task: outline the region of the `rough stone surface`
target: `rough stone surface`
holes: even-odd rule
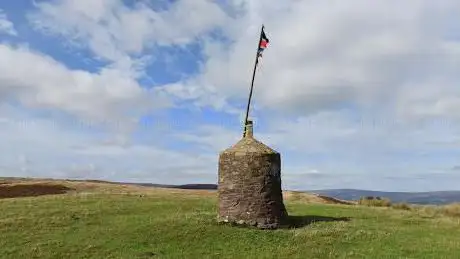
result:
[[[254,138],[252,131],[252,122],[248,126],[246,136],[234,145],[220,153],[218,175],[219,173],[218,188],[218,196],[219,200],[218,213],[218,221],[254,226],[265,229],[272,229],[280,227],[287,220],[287,213],[283,200],[281,186],[281,158],[279,153]]]

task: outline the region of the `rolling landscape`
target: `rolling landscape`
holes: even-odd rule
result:
[[[393,202],[426,205],[442,205],[460,202],[460,191],[445,191],[423,192],[389,192],[353,189],[324,189],[320,190],[309,190],[301,191],[299,192],[312,193],[322,195],[344,200],[358,200],[363,197],[375,197],[388,198]],[[176,189],[205,190],[217,190],[217,184],[188,184],[178,185],[150,183],[122,182],[115,182],[96,180],[88,180],[85,182],[103,183],[107,184],[128,185],[163,188]],[[34,181],[33,178],[0,177],[0,181],[10,181],[14,180],[29,181]]]
[[[245,258],[313,258],[454,258],[460,251],[460,205],[411,205],[396,203],[390,205],[364,204],[306,192],[284,191],[284,197],[289,215],[288,222],[283,228],[271,231],[221,225],[216,222],[216,207],[217,199],[215,190],[191,189],[139,185],[99,181],[84,181],[49,179],[1,178],[0,186],[0,258],[240,258],[243,252]]]
[[[304,1],[218,0],[4,0],[0,2],[0,259],[272,259],[460,259],[460,115],[460,0]]]

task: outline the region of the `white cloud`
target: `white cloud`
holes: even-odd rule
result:
[[[169,105],[167,99],[162,98],[161,93],[155,90],[143,90],[135,79],[125,75],[121,71],[109,68],[103,68],[99,73],[92,73],[81,70],[72,70],[50,57],[23,47],[17,47],[6,45],[0,45],[0,99],[0,103],[9,101],[12,97],[26,107],[36,108],[54,109],[76,115],[85,120],[106,121],[114,122],[119,120],[126,122],[130,119],[136,118],[146,112]]]
[[[38,29],[56,34],[88,48],[98,56],[115,63],[127,70],[131,69],[136,55],[143,55],[154,46],[184,45],[199,39],[204,42],[204,60],[200,73],[193,78],[163,86],[164,90],[181,100],[194,100],[197,106],[210,105],[217,109],[234,110],[232,99],[246,97],[254,54],[254,47],[260,23],[265,22],[271,43],[261,63],[256,80],[255,101],[258,107],[280,110],[296,115],[307,115],[318,110],[333,109],[341,105],[352,105],[363,109],[384,110],[402,118],[433,116],[454,116],[450,111],[460,104],[460,91],[455,86],[458,79],[460,44],[455,39],[455,29],[452,25],[458,23],[460,9],[457,1],[446,1],[439,3],[412,0],[395,6],[395,1],[372,2],[360,0],[345,3],[338,1],[320,3],[291,0],[269,5],[262,4],[261,0],[227,2],[224,9],[213,1],[175,1],[167,9],[157,10],[150,9],[148,3],[141,1],[128,8],[121,0],[81,1],[58,0],[36,4],[37,11],[28,16]],[[205,33],[220,27],[232,44],[207,37]]]
[[[31,118],[18,110],[10,107],[5,107],[0,114],[4,118],[0,123],[0,153],[4,154],[0,158],[0,163],[4,175],[39,177],[74,178],[85,179],[106,179],[122,181],[134,181],[164,183],[173,184],[204,181],[215,182],[214,157],[206,154],[197,156],[189,153],[169,150],[164,148],[146,143],[141,144],[133,142],[126,144],[118,142],[112,134],[101,134],[86,128],[74,128],[54,120]],[[157,136],[161,138],[165,136]]]
[[[17,31],[15,30],[14,25],[8,18],[7,16],[1,8],[0,11],[0,34],[4,33],[7,34],[14,36],[18,35],[17,34]]]
[[[204,125],[194,129],[190,128],[189,132],[183,132],[175,133],[174,137],[182,141],[197,144],[200,148],[200,146],[205,150],[210,150],[213,152],[217,153],[222,150],[227,148],[231,145],[235,143],[241,138],[241,134],[238,132],[231,131],[223,127],[218,126],[214,125]]]
[[[370,117],[360,117],[350,112],[336,111],[319,113],[306,117],[301,117],[297,120],[272,118],[267,126],[259,129],[257,123],[261,122],[255,121],[255,137],[281,153],[283,182],[284,188],[307,189],[336,188],[356,188],[388,190],[415,191],[449,189],[456,189],[452,179],[458,179],[451,171],[458,163],[458,146],[459,140],[458,125],[432,120],[416,124],[393,120],[392,117],[378,119]],[[202,126],[196,129],[192,128],[188,134],[179,135],[183,141],[194,143],[200,146],[202,150],[212,150],[215,154],[237,142],[241,136],[240,131],[229,131],[225,126],[217,127]],[[436,179],[431,185],[429,180]]]
[[[173,95],[196,100],[201,106],[203,102],[214,105],[215,100],[229,100],[246,97],[250,79],[259,24],[266,22],[266,32],[272,41],[260,65],[256,79],[255,100],[263,109],[269,108],[297,115],[306,115],[319,110],[334,109],[341,105],[353,105],[365,109],[383,109],[403,118],[414,116],[429,116],[435,113],[439,116],[452,116],[451,109],[459,104],[460,90],[455,86],[459,79],[459,44],[451,35],[456,33],[452,25],[460,21],[460,7],[458,1],[444,1],[440,3],[425,1],[406,1],[402,4],[394,1],[383,1],[373,2],[358,0],[350,2],[332,1],[318,3],[313,1],[284,1],[266,6],[259,1],[244,1],[244,12],[234,22],[226,24],[225,28],[234,43],[231,47],[214,41],[207,41],[205,52],[209,58],[203,64],[202,73],[187,82],[166,88]],[[434,113],[430,107],[436,103],[437,107]]]
[[[131,7],[126,6],[121,0],[87,0],[83,1],[63,0],[56,0],[49,2],[43,2],[36,4],[37,10],[29,15],[29,19],[35,27],[43,31],[63,36],[65,40],[69,40],[78,45],[88,48],[96,55],[101,58],[109,61],[126,65],[132,57],[143,54],[145,50],[157,46],[167,46],[174,45],[181,46],[195,41],[197,36],[212,29],[225,24],[227,17],[217,4],[207,0],[189,1],[176,1],[166,10],[160,10],[156,11],[150,8],[147,1],[138,1]],[[155,56],[155,51],[148,54]]]

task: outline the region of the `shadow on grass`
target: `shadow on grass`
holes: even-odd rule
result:
[[[337,217],[317,216],[310,216],[312,215],[304,216],[297,216],[289,215],[288,217],[288,221],[286,227],[289,228],[301,228],[309,225],[316,222],[332,222],[343,221],[347,222],[351,220],[350,218],[346,217]]]

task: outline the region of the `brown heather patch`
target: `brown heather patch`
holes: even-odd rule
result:
[[[23,183],[15,184],[8,183],[0,185],[0,198],[9,198],[26,197],[47,195],[60,194],[64,194],[73,189],[66,186],[58,184],[54,184],[46,183],[47,184],[39,183],[35,183],[31,184],[27,183]]]

